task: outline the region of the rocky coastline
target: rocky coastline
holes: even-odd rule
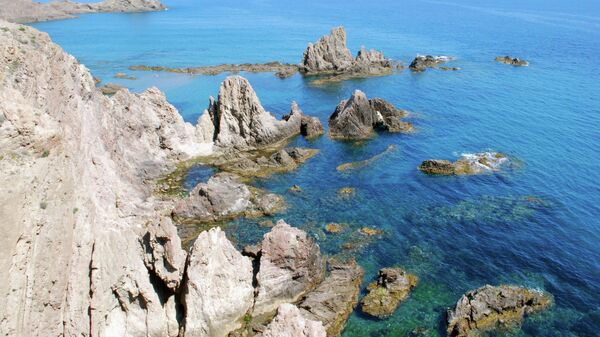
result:
[[[47,3],[41,3],[30,0],[0,0],[0,18],[9,22],[26,23],[56,20],[67,19],[73,18],[81,14],[100,13],[123,12],[144,12],[165,10],[167,8],[157,0],[105,0],[95,3],[80,3],[66,0]]]

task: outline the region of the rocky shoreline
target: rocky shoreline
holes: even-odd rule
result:
[[[417,284],[417,277],[398,268],[383,268],[361,302],[360,296],[364,270],[352,259],[323,255],[313,236],[280,220],[258,243],[240,252],[218,226],[199,233],[189,249],[184,249],[176,228],[181,219],[214,222],[238,217],[273,214],[286,205],[282,197],[248,185],[246,179],[294,170],[319,151],[285,145],[293,136],[316,137],[325,132],[319,119],[304,114],[293,101],[289,113],[280,120],[264,109],[250,83],[241,76],[228,76],[195,125],[187,123],[156,87],[139,94],[115,87],[110,93],[99,89],[89,71],[37,29],[0,21],[0,66],[4,69],[0,81],[0,151],[0,184],[10,187],[0,197],[3,238],[8,244],[0,246],[0,268],[9,272],[0,276],[0,332],[10,336],[287,336],[339,336],[359,301],[363,311],[381,319],[390,316]],[[549,294],[514,286],[484,287],[467,293],[447,315],[448,336],[466,336],[510,323],[520,323],[525,316],[548,308],[553,303]],[[394,64],[377,51],[361,49],[354,59],[347,48],[344,28],[335,28],[332,33],[307,48],[300,66],[274,64],[284,76],[296,67],[305,75],[372,76],[394,70]],[[368,99],[359,89],[347,100],[341,101],[328,121],[331,139],[367,139],[377,131],[410,132],[413,125],[402,120],[408,113],[379,98]],[[44,16],[19,16],[22,10],[14,6],[12,21],[54,19],[93,11],[158,10],[165,8],[153,0],[127,1],[108,0],[98,4],[82,5],[66,2],[51,5]],[[159,179],[183,164],[200,159],[222,171],[192,189],[189,195],[156,194]],[[496,170],[506,157],[494,152],[460,158],[457,162],[425,161],[420,170],[434,174],[473,174]],[[382,236],[382,229],[365,226],[358,231],[362,245],[370,236]],[[365,161],[347,164],[347,168],[366,166],[381,155]],[[344,225],[329,226],[330,234],[343,232]],[[355,195],[354,189],[340,190],[340,197]]]
[[[159,0],[105,0],[95,3],[79,3],[65,0],[47,3],[41,3],[30,0],[0,0],[0,18],[9,22],[26,23],[56,20],[73,18],[80,14],[121,12],[140,12],[157,11],[166,10],[165,6],[161,4]]]

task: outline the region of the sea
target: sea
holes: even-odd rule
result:
[[[383,336],[445,336],[446,313],[465,292],[486,285],[510,284],[541,289],[554,295],[554,306],[545,312],[527,317],[521,326],[489,332],[485,336],[600,336],[600,3],[596,0],[500,0],[324,1],[257,0],[236,1],[164,0],[169,10],[155,13],[83,15],[74,19],[33,24],[89,68],[103,83],[114,82],[138,93],[154,86],[162,90],[188,123],[195,123],[227,74],[209,76],[128,70],[131,65],[156,65],[174,67],[206,66],[225,63],[300,62],[305,47],[336,26],[345,26],[350,50],[355,54],[361,46],[382,50],[387,57],[408,65],[417,54],[444,55],[456,58],[446,66],[461,68],[457,71],[430,69],[419,74],[404,70],[388,76],[323,83],[297,74],[283,80],[270,73],[240,73],[249,80],[266,109],[278,117],[288,114],[292,100],[307,114],[319,117],[325,126],[336,105],[359,88],[369,97],[380,97],[407,111],[416,131],[408,134],[380,133],[371,140],[356,142],[333,141],[326,135],[315,140],[293,139],[289,145],[320,149],[320,153],[294,171],[252,181],[252,185],[285,196],[288,209],[272,217],[235,220],[221,224],[237,247],[256,242],[270,229],[264,223],[281,219],[310,233],[327,256],[341,255],[354,257],[365,271],[362,293],[381,267],[400,267],[418,276],[419,284],[389,319],[372,319],[354,310],[342,335],[346,337]],[[427,176],[418,170],[419,163],[429,158],[455,160],[461,155],[494,150],[508,155],[512,164],[498,172],[474,176]],[[214,169],[196,166],[187,174],[184,186],[188,189],[212,176]],[[530,67],[514,67],[493,61],[504,54],[529,60]],[[345,223],[346,232],[332,235],[324,231],[327,223]],[[362,227],[378,228],[383,234],[369,237],[357,232]],[[353,169],[340,171],[335,168],[344,163],[369,160]],[[352,187],[355,195],[340,196],[339,188]],[[137,79],[114,78],[119,71]],[[301,186],[301,192],[289,191],[292,185]]]

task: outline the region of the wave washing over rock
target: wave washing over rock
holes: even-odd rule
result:
[[[81,3],[70,1],[59,1],[47,3],[40,3],[29,0],[0,0],[0,18],[8,21],[21,23],[46,21],[72,18],[79,14],[83,14],[105,12],[136,12],[159,11],[167,8],[157,0],[106,0],[96,3]]]

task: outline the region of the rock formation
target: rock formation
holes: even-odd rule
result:
[[[254,64],[247,63],[241,64],[224,64],[213,66],[187,67],[181,68],[176,68],[160,66],[134,65],[129,67],[130,70],[139,71],[155,71],[190,74],[211,75],[217,75],[221,73],[228,72],[234,73],[241,72],[250,72],[254,73],[265,72],[274,72],[278,78],[286,78],[291,76],[298,72],[298,66],[293,64],[285,64],[278,62],[269,62]]]
[[[499,56],[495,58],[495,61],[506,64],[516,66],[529,66],[529,62],[525,60],[508,56]]]
[[[412,130],[412,124],[403,122],[399,119],[407,115],[406,111],[400,110],[382,99],[376,98],[369,100],[363,92],[359,90],[355,90],[350,99],[341,101],[336,108],[329,120],[330,134],[331,138],[344,139],[364,139],[372,137],[374,129],[379,129],[391,132],[407,132]]]
[[[319,247],[305,232],[292,227],[280,220],[272,230],[264,236],[261,246],[260,264],[259,271],[256,277],[257,281],[257,294],[254,306],[254,315],[261,315],[274,312],[280,304],[294,302],[313,289],[324,279],[324,266]]]
[[[230,332],[241,327],[241,323],[244,316],[251,308],[254,300],[253,271],[251,260],[238,252],[220,229],[216,227],[199,235],[190,252],[186,272],[186,280],[183,291],[182,300],[185,307],[185,335],[190,336],[202,336],[225,337]]]
[[[307,319],[301,316],[300,310],[295,306],[291,304],[281,304],[277,310],[277,314],[262,335],[264,337],[326,337],[326,331],[321,322]]]
[[[79,3],[71,1],[59,1],[47,3],[41,3],[30,0],[0,0],[0,18],[8,21],[21,23],[45,21],[72,18],[76,15],[81,14],[104,12],[135,12],[158,11],[166,9],[158,0],[106,0],[96,3]]]
[[[284,148],[271,152],[262,153],[232,152],[226,154],[212,161],[211,164],[217,167],[221,170],[234,173],[244,177],[265,177],[277,172],[288,172],[296,169],[298,166],[318,153],[319,150],[294,147],[292,148]]]
[[[239,76],[230,76],[225,79],[220,88],[217,101],[211,97],[209,107],[200,118],[198,122],[198,128],[202,130],[202,134],[212,134],[216,146],[222,148],[234,148],[238,150],[250,150],[263,148],[276,145],[296,135],[300,134],[302,122],[304,116],[296,104],[292,103],[292,112],[282,120],[278,120],[263,108],[255,92],[248,81],[244,78]]]
[[[410,65],[409,64],[409,68],[413,71],[418,72],[424,71],[428,68],[435,68],[440,64],[445,63],[452,60],[452,58],[447,56],[435,56],[427,55],[425,56],[421,55],[417,55]],[[451,70],[448,68],[444,70]],[[457,70],[456,68],[452,70]]]
[[[499,325],[511,326],[520,324],[525,316],[547,309],[552,303],[552,297],[548,294],[540,291],[514,286],[493,286],[487,285],[481,288],[471,291],[461,297],[454,309],[448,311],[447,324],[447,332],[449,336],[465,337],[477,335],[479,332],[495,328]]]
[[[453,162],[446,160],[424,160],[419,167],[419,170],[425,173],[435,175],[472,175],[498,171],[510,161],[504,154],[496,152],[481,152],[483,153],[467,154],[463,155],[457,161]]]
[[[211,152],[211,145],[197,141],[195,127],[185,123],[177,111],[157,89],[150,89],[139,95],[122,90],[110,98],[101,94],[88,70],[50,41],[49,36],[32,28],[0,21],[0,154],[0,185],[5,187],[0,195],[0,229],[3,234],[0,240],[0,276],[0,332],[8,336],[121,336],[125,335],[176,336],[179,332],[181,312],[173,289],[180,287],[181,262],[184,258],[172,224],[168,219],[169,210],[152,197],[152,179],[174,168],[176,162]]]
[[[380,318],[384,318],[393,314],[400,302],[406,299],[411,291],[416,285],[418,281],[417,277],[404,271],[400,268],[382,268],[379,272],[377,281],[370,283],[367,288],[368,294],[361,300],[361,308],[363,312],[369,315]]]
[[[260,216],[273,214],[284,208],[285,202],[280,196],[260,190],[242,183],[236,175],[228,173],[218,173],[213,176],[205,183],[198,184],[190,193],[189,197],[180,201],[176,206],[172,214],[178,218],[190,218],[195,221],[206,222],[220,221],[241,216]]]
[[[396,151],[397,146],[393,144],[387,147],[386,150],[371,157],[367,159],[360,161],[352,162],[341,164],[336,167],[336,170],[341,172],[350,170],[363,168],[384,157],[387,155]]]
[[[375,50],[368,51],[363,47],[354,59],[346,44],[346,33],[343,27],[336,27],[331,30],[331,35],[324,35],[319,41],[314,44],[309,44],[304,53],[300,66],[300,71],[307,75],[318,74],[351,74],[359,76],[381,75],[391,73],[396,67],[392,62],[384,57],[382,53]]]
[[[327,331],[327,336],[331,337],[335,337],[340,335],[345,326],[345,322],[351,314],[358,301],[358,296],[360,291],[360,287],[364,271],[353,260],[346,262],[335,260],[330,260],[328,264],[329,275],[325,279],[318,287],[307,295],[298,305],[301,310],[303,316],[311,320],[316,320],[322,322]]]

